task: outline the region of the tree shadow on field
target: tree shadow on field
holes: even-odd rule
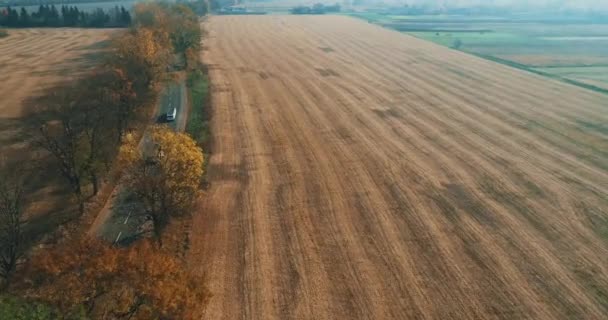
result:
[[[71,50],[77,51],[94,50],[101,50],[109,48],[113,40],[114,39],[106,39],[108,40],[103,40],[93,43],[89,45],[80,47]]]
[[[70,65],[74,65],[74,64],[82,66],[93,65],[98,62],[103,60],[107,58],[107,54],[108,53],[104,52],[94,51],[96,52],[90,52],[82,54],[77,57],[67,60],[67,61]]]
[[[228,181],[233,180],[245,182],[248,177],[247,171],[245,165],[238,165],[216,164],[208,163],[206,167],[206,171],[213,172],[214,177],[221,177],[221,179],[217,179],[214,181]]]
[[[24,192],[24,216],[26,223],[24,228],[26,246],[34,244],[47,234],[56,230],[62,224],[74,218],[77,211],[77,207],[73,200],[67,184],[60,175],[54,159],[36,143],[41,125],[53,118],[52,112],[46,107],[53,102],[54,94],[63,85],[59,85],[42,91],[37,95],[23,102],[21,118],[7,119],[0,119],[0,151],[4,159],[4,164],[1,168],[9,172],[17,173],[18,177],[23,184]]]
[[[106,58],[103,53],[96,52],[94,53],[90,53],[84,54],[74,58],[66,60],[56,65],[52,68],[45,70],[41,71],[37,71],[31,72],[32,75],[39,76],[48,76],[52,77],[56,76],[65,77],[69,77],[74,78],[84,74],[88,71],[94,68],[94,65]]]
[[[108,50],[111,40],[103,40],[90,45],[71,49],[71,51],[78,52],[77,56],[70,59],[67,59],[55,65],[54,67],[44,71],[32,72],[33,75],[40,76],[77,76],[82,74],[89,70],[101,62],[106,61],[108,54]]]
[[[0,147],[3,155],[8,151],[5,149],[13,149],[18,148],[21,143],[23,143],[26,136],[22,129],[23,129],[23,120],[18,118],[0,118]]]

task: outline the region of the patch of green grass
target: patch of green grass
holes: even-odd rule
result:
[[[61,315],[53,308],[44,304],[25,300],[14,296],[10,296],[5,294],[5,295],[0,296],[0,319],[25,320],[50,320],[55,319],[78,320],[84,320],[85,318],[82,314],[82,312],[78,312],[74,315],[69,316],[65,315]]]
[[[0,29],[0,38],[7,37],[8,35],[8,33],[4,30]]]
[[[190,92],[191,102],[191,109],[187,124],[186,131],[197,141],[200,146],[204,146],[207,144],[210,137],[209,118],[205,111],[209,92],[209,82],[207,76],[200,70],[195,70],[188,74],[187,84]]]

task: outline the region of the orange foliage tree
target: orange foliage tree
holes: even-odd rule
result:
[[[84,239],[48,250],[34,257],[22,278],[26,284],[20,285],[25,297],[55,306],[69,318],[77,314],[83,314],[92,319],[193,319],[204,306],[209,295],[202,278],[189,273],[181,261],[173,255],[153,248],[149,241],[141,241],[127,248],[115,248],[96,240]]]

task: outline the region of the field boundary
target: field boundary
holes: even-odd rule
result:
[[[559,75],[537,70],[539,68],[581,67],[603,67],[608,65],[604,64],[596,65],[574,66],[530,66],[510,60],[501,58],[494,56],[461,49],[435,42],[412,33],[413,32],[448,32],[468,32],[472,33],[479,32],[495,32],[490,29],[464,29],[460,30],[446,29],[433,29],[433,30],[414,27],[399,27],[399,25],[394,23],[386,23],[372,19],[366,18],[365,15],[351,14],[346,14],[345,16],[356,18],[381,27],[408,35],[424,41],[439,45],[447,48],[455,50],[507,66],[556,80],[572,85],[603,94],[608,94],[608,89],[590,84],[571,79],[565,78]],[[406,22],[428,22],[427,20],[421,19],[411,19]],[[448,22],[451,20],[441,21]],[[474,21],[479,23],[479,20]]]
[[[484,59],[502,64],[511,67],[528,72],[564,82],[573,85],[604,94],[608,94],[608,90],[600,87],[584,83],[574,80],[561,77],[561,76],[548,73],[541,71],[517,62],[488,55],[481,54],[463,50],[453,49],[460,51],[464,53],[473,55]],[[417,37],[416,38],[421,40],[428,41],[428,40]]]

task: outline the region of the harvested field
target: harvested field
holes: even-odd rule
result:
[[[608,312],[608,103],[607,96],[492,62],[347,17],[323,16],[227,16],[210,18],[204,61],[209,64],[213,113],[212,124],[213,142],[208,169],[209,189],[195,215],[189,255],[190,266],[208,277],[212,296],[205,319],[602,319]]]
[[[30,158],[29,156],[33,151],[26,138],[32,133],[27,131],[22,111],[26,106],[26,101],[44,93],[48,89],[61,82],[73,79],[99,61],[97,56],[113,31],[109,30],[91,29],[10,29],[8,37],[0,39],[0,104],[0,158],[6,157],[9,162],[18,163]],[[66,210],[65,194],[48,186],[54,184],[55,173],[48,170],[42,170],[27,178],[28,197],[27,210],[28,215],[46,214],[54,210]],[[59,203],[58,209],[52,206]],[[49,222],[43,220],[43,225]]]
[[[80,29],[12,29],[8,37],[0,40],[0,73],[3,77],[0,89],[0,118],[15,118],[21,115],[22,101],[41,92],[41,90],[49,87],[58,81],[70,79],[78,75],[94,62],[95,53],[102,47],[101,41],[107,40],[111,30]]]

